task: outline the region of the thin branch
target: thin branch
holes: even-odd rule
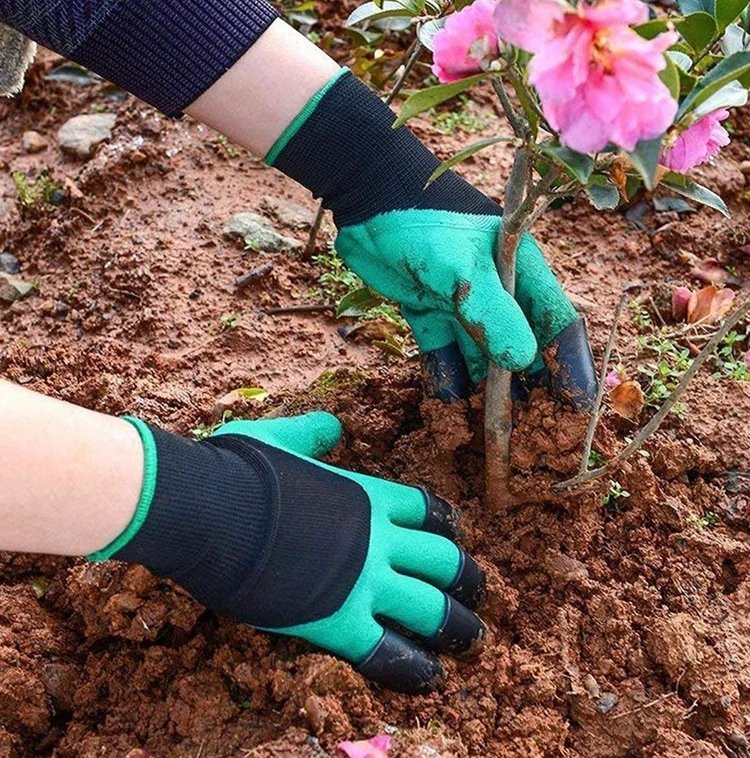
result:
[[[324,312],[335,311],[336,307],[335,304],[309,304],[305,305],[298,305],[267,308],[262,311],[267,315],[283,315],[299,313],[320,313]]]
[[[553,491],[565,491],[598,479],[604,476],[612,470],[626,461],[641,448],[647,439],[657,430],[684,392],[690,382],[700,368],[713,353],[718,345],[735,326],[740,321],[750,313],[750,298],[727,318],[721,327],[704,347],[688,369],[684,372],[678,384],[665,402],[650,420],[624,449],[602,467],[589,471],[562,482],[553,485]]]
[[[493,77],[491,81],[494,89],[500,101],[506,116],[511,126],[516,137],[525,140],[528,132],[528,127],[523,118],[517,114],[510,100],[501,78],[497,77]]]
[[[393,87],[388,94],[384,101],[386,106],[390,106],[397,96],[403,87],[409,75],[417,62],[422,50],[422,44],[416,36],[412,43],[405,53],[403,70]],[[304,252],[305,257],[309,257],[314,250],[325,212],[322,200],[321,201],[307,241]]]
[[[524,225],[528,228],[530,225],[527,220],[532,213],[539,199],[549,191],[554,183],[560,177],[560,169],[557,167],[551,167],[547,173],[536,185],[531,187],[527,192],[525,198],[517,210],[508,217],[507,214],[504,223],[512,233],[520,230]]]
[[[617,305],[608,341],[603,355],[598,388],[594,406],[589,420],[581,462],[579,468],[579,475],[588,471],[591,452],[595,433],[601,414],[605,388],[605,383],[612,350],[615,343],[620,319],[627,300],[627,294],[623,292]]]

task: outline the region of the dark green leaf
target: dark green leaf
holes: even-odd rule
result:
[[[417,92],[406,100],[392,128],[397,128],[401,126],[413,117],[452,98],[486,78],[490,74],[480,73],[452,83],[437,85]]]
[[[357,318],[362,316],[371,309],[381,304],[383,301],[381,297],[371,289],[367,287],[365,287],[352,291],[342,298],[337,307],[337,317],[352,317]]]
[[[575,152],[564,146],[550,145],[546,144],[541,146],[542,152],[564,167],[570,174],[583,184],[588,182],[594,168],[594,162],[592,158],[586,155]]]
[[[709,189],[688,179],[682,175],[671,172],[664,177],[662,182],[663,186],[667,187],[674,192],[688,198],[714,209],[729,217],[729,212],[726,205],[720,196]]]
[[[665,69],[659,74],[662,81],[668,88],[672,96],[676,100],[680,100],[681,84],[680,69],[673,60],[668,57],[666,59],[667,65]]]
[[[632,28],[642,37],[649,40],[668,30],[670,23],[675,21],[678,19],[654,19],[636,26]]]
[[[609,210],[616,209],[620,202],[620,194],[617,188],[608,182],[602,183],[597,182],[590,185],[585,189],[586,195],[593,206],[598,210]]]
[[[488,147],[508,140],[508,137],[493,137],[480,140],[466,147],[444,162],[437,168],[429,178],[427,182],[427,187],[431,184],[447,171],[484,149]]]
[[[636,169],[643,179],[646,186],[650,191],[654,188],[656,175],[662,150],[662,137],[654,140],[640,142],[632,153],[628,153],[630,159]]]
[[[683,102],[678,113],[678,120],[683,117],[733,81],[739,79],[750,72],[750,52],[738,52],[728,57],[722,61],[703,77],[699,81]]]
[[[723,31],[725,29],[738,18],[748,5],[749,0],[716,0],[716,18],[719,31]]]
[[[703,12],[692,13],[674,24],[682,36],[690,45],[695,51],[700,52],[710,44],[718,32],[715,20],[711,15]]]

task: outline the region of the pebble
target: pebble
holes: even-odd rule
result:
[[[264,198],[261,204],[264,209],[273,214],[280,224],[292,229],[305,229],[310,227],[314,220],[315,214],[309,209],[301,205],[279,198]]]
[[[12,253],[5,251],[7,252],[0,253],[0,273],[2,273],[14,275],[20,273],[20,262]]]
[[[31,154],[40,152],[46,149],[48,145],[45,137],[37,131],[30,130],[23,132],[22,139],[22,147],[25,152]]]
[[[743,175],[750,176],[750,160],[747,160],[740,163],[739,168]]]
[[[303,246],[301,242],[293,238],[287,237],[276,232],[266,218],[258,214],[250,212],[241,212],[232,216],[224,227],[223,234],[228,237],[242,237],[248,250],[266,253],[293,252],[301,250]]]
[[[0,274],[0,300],[10,304],[27,296],[35,289],[34,285],[16,277]]]
[[[101,143],[111,137],[111,132],[116,120],[116,115],[108,113],[100,113],[96,114],[84,114],[73,117],[62,126],[57,137],[59,147],[65,152],[85,160],[92,156],[96,147]]]
[[[600,713],[605,714],[612,710],[616,706],[619,701],[619,697],[615,693],[609,692],[604,692],[596,703],[596,708]]]

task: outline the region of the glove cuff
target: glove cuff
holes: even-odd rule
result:
[[[332,211],[338,227],[364,222],[389,211],[415,209],[447,210],[459,213],[487,215],[499,215],[501,211],[494,202],[449,170],[427,188],[427,181],[441,162],[404,126],[393,130],[395,114],[380,98],[346,69],[336,74],[308,103],[285,131],[266,157],[267,164],[274,166],[306,187]]]

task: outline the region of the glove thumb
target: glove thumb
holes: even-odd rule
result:
[[[328,453],[339,443],[342,433],[342,425],[335,415],[320,411],[293,417],[252,421],[232,421],[221,427],[214,436],[233,434],[244,435],[300,455],[316,458]]]

